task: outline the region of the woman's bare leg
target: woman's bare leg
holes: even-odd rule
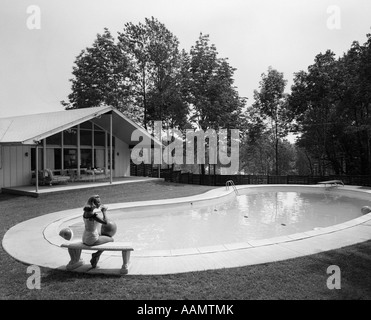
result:
[[[103,252],[104,251],[98,251],[92,254],[92,258],[90,261],[91,264],[93,268],[95,268],[99,260],[100,256]],[[114,241],[112,237],[106,236],[100,236],[98,240],[94,243],[94,245],[98,245]]]

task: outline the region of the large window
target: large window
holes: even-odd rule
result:
[[[80,129],[80,145],[85,146],[91,146],[92,144],[92,131],[88,130],[86,130]]]
[[[61,133],[56,133],[58,134],[55,134],[51,136],[46,138],[46,143],[49,145],[56,145],[60,146],[62,144],[61,140],[62,136]]]
[[[105,166],[105,150],[103,149],[94,149],[94,163],[96,168],[104,168]]]
[[[47,148],[46,151],[46,168],[54,170],[57,170],[62,169],[61,149],[62,148]]]
[[[92,168],[92,149],[81,149],[81,168],[85,168],[90,169]]]
[[[73,128],[67,130],[63,132],[64,134],[64,145],[69,145],[76,146],[77,144],[77,127],[73,127]]]
[[[61,149],[57,148],[55,149],[54,150],[54,168],[57,169],[62,169],[62,164]]]
[[[73,149],[67,148],[69,149],[64,149],[64,168],[67,169],[77,168],[77,149]]]
[[[80,129],[87,129],[92,130],[92,126],[93,124],[89,121],[85,122],[80,124]]]
[[[114,152],[114,148],[112,151],[112,157],[113,155],[112,160],[113,160],[112,163],[112,168],[111,165],[111,161],[110,152],[108,152],[108,167],[109,169],[113,169],[114,171],[115,167],[115,161]]]
[[[103,131],[94,131],[94,144],[95,146],[99,146],[104,147],[105,145],[105,132]]]
[[[114,156],[111,162],[110,155],[110,136],[108,132],[90,121],[87,121],[78,125],[46,138],[46,144],[45,155],[43,158],[43,148],[39,147],[39,168],[42,169],[44,164],[42,162],[46,160],[45,167],[53,170],[68,169],[78,169],[78,160],[80,163],[80,168],[89,169],[94,167],[99,168],[112,167],[114,170]],[[36,168],[35,159],[35,150],[32,150],[32,169]],[[112,136],[112,151],[114,155],[115,139]],[[78,141],[80,146],[78,149]],[[78,131],[80,135],[78,138]]]

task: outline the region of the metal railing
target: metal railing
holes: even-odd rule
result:
[[[230,185],[233,189],[236,195],[239,195],[238,191],[233,181],[234,180],[228,180],[226,183],[226,190],[229,190]]]

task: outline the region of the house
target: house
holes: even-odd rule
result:
[[[130,156],[131,150],[139,141],[131,141],[131,135],[135,130],[139,130],[141,135],[147,137],[146,141],[150,141],[152,146],[157,143],[148,132],[126,117],[115,108],[107,106],[99,107],[69,110],[4,118],[0,118],[0,188],[30,185],[32,181],[36,186],[40,183],[39,176],[35,173],[48,169],[56,176],[60,175],[67,176],[78,180],[90,175],[109,177],[111,182],[113,177],[125,177],[130,175]]]

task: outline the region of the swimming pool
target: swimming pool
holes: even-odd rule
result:
[[[134,245],[129,273],[139,275],[167,274],[200,271],[213,269],[239,267],[295,258],[340,248],[371,240],[370,228],[371,224],[371,212],[353,219],[349,216],[333,219],[334,225],[317,229],[280,236],[270,235],[266,239],[227,243],[220,245],[202,246],[201,242],[192,248],[179,249],[141,250]],[[64,270],[69,259],[68,250],[60,246],[67,241],[59,236],[59,231],[63,228],[70,225],[78,231],[82,222],[82,207],[78,207],[54,212],[21,222],[11,228],[6,232],[2,241],[2,248],[14,258],[22,263],[56,269]],[[130,212],[137,218],[145,218],[148,209],[153,213],[161,214],[161,209],[183,209],[191,206],[195,209],[204,208],[209,205],[216,206],[226,204],[235,197],[234,192],[223,187],[197,195],[168,199],[128,202],[115,203],[105,203],[109,206],[112,219],[117,214],[121,215],[123,223],[130,219]],[[240,194],[277,191],[282,192],[300,192],[319,193],[329,196],[343,197],[345,206],[349,197],[355,201],[357,216],[363,205],[371,206],[371,189],[355,186],[345,186],[328,190],[322,186],[282,185],[242,185],[237,187]],[[100,261],[100,268],[91,269],[89,262],[92,253],[84,250],[80,255],[85,262],[76,272],[108,274],[120,274],[122,263],[122,256],[120,252],[104,252]],[[132,241],[127,232],[120,233],[126,228],[120,221],[119,231],[115,237],[116,242],[120,240],[117,236],[121,233],[124,241]],[[296,207],[291,204],[290,195],[282,202],[290,208]],[[276,227],[288,227],[287,223],[277,220]],[[77,232],[71,241],[76,242],[82,241]],[[350,221],[340,222],[350,218]],[[328,201],[326,197],[322,201]],[[284,217],[283,213],[279,216]]]
[[[136,250],[169,250],[209,246],[250,241],[281,236],[323,228],[348,221],[356,218],[362,215],[361,208],[370,205],[370,200],[362,194],[322,188],[269,187],[261,188],[250,188],[239,190],[240,195],[231,194],[211,201],[201,202],[186,202],[175,204],[160,205],[117,209],[110,210],[109,217],[117,223],[118,231],[114,237],[116,241],[131,241]],[[76,238],[81,237],[83,229],[83,223],[80,217],[68,221],[68,226],[72,228]]]

